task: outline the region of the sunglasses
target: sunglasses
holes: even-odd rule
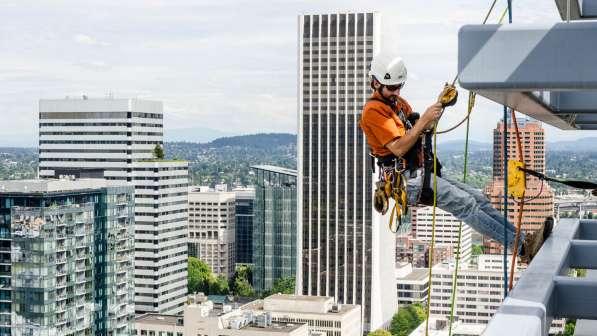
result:
[[[395,91],[403,88],[405,84],[406,83],[400,83],[402,84],[394,85],[385,85],[386,89],[390,91]]]

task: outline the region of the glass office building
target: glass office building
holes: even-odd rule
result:
[[[0,298],[3,298],[0,313],[0,335],[131,335],[134,318],[134,287],[133,283],[134,237],[134,188],[118,182],[88,179],[84,180],[52,180],[0,181],[0,258],[2,269],[0,276]]]
[[[296,187],[297,173],[293,170],[272,166],[263,165],[252,167],[257,176],[256,195],[254,209],[253,246],[253,288],[260,292],[271,289],[276,279],[283,277],[294,277],[296,272],[297,254],[297,191]]]
[[[235,213],[236,219],[236,264],[253,264],[252,260],[253,230],[254,212],[255,192],[255,188],[236,188],[232,190],[235,194],[236,209]]]

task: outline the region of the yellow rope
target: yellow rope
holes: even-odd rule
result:
[[[435,240],[436,213],[437,201],[437,133],[441,134],[449,132],[455,129],[468,120],[472,111],[475,101],[476,94],[472,93],[469,93],[469,99],[467,115],[464,119],[455,126],[443,131],[437,132],[437,122],[433,129],[433,171],[433,197],[432,220],[432,237],[429,252],[428,293],[425,328],[425,336],[429,336],[429,324],[430,308],[432,293],[432,278],[433,256]],[[486,23],[496,4],[497,0],[494,0],[490,8],[483,21],[483,25]],[[501,24],[509,8],[506,8],[499,19],[499,23]],[[455,293],[453,293],[451,320],[453,319],[453,309]],[[458,78],[457,74],[452,83],[453,86]],[[457,278],[455,278],[456,285],[454,288],[454,292],[457,288]],[[459,235],[459,245],[461,238]],[[451,325],[450,327],[450,335],[451,333]]]
[[[434,159],[433,166],[433,197],[432,220],[432,236],[431,243],[429,251],[429,267],[428,280],[429,288],[428,292],[427,309],[426,316],[427,314],[425,329],[425,335],[428,336],[429,319],[431,298],[432,280],[432,274],[433,258],[435,238],[436,213],[437,201],[437,131],[437,127],[434,127],[433,132],[433,155]]]

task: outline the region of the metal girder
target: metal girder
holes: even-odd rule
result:
[[[485,336],[507,335],[512,336],[547,336],[552,319],[561,317],[574,318],[597,319],[597,279],[592,277],[584,278],[575,278],[567,276],[570,269],[577,267],[597,267],[597,221],[593,221],[573,219],[561,219],[550,237],[521,276],[514,288],[493,317],[483,334]]]
[[[584,20],[597,18],[597,1],[595,0],[555,0],[556,5],[560,14],[561,20],[566,21],[568,16],[567,11],[568,1],[570,2],[570,20]]]
[[[487,90],[475,90],[476,93],[495,102],[509,107],[517,111],[519,111],[533,118],[551,125],[558,128],[566,130],[572,130],[577,129],[574,125],[559,116],[552,113],[550,107],[532,93],[526,92],[495,91]]]
[[[574,23],[558,23],[550,25],[467,25],[462,27],[459,32],[458,68],[460,76],[460,83],[464,88],[474,90],[492,89],[533,92],[534,91],[597,90],[597,42],[597,22],[576,22]]]
[[[503,104],[522,113],[561,129],[591,129],[593,124],[587,122],[587,117],[578,118],[578,114],[597,114],[597,44],[591,41],[597,41],[597,22],[577,22],[546,25],[468,25],[461,28],[459,34],[459,43],[458,66],[460,85],[498,103]]]
[[[597,279],[591,279],[564,277],[560,276],[555,278],[554,303],[554,316],[559,317],[572,317],[582,319],[597,319]]]
[[[597,269],[597,241],[573,240],[571,243],[571,248],[569,254],[569,265],[571,268],[592,269]]]

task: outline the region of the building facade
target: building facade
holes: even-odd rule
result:
[[[522,218],[521,227],[524,232],[533,232],[540,228],[546,217],[554,215],[554,194],[550,186],[534,177],[527,175],[527,184],[525,194],[525,201]],[[520,133],[522,148],[524,154],[526,167],[545,174],[545,141],[544,130],[540,122],[521,118],[518,122],[518,128]],[[503,211],[504,201],[503,142],[503,134],[504,122],[500,121],[494,131],[493,156],[493,180],[485,189],[485,193],[490,200],[494,208]],[[508,136],[507,140],[508,158],[512,160],[519,160],[515,126],[509,117],[507,121]],[[516,226],[520,210],[518,201],[509,196],[508,205],[508,220]],[[487,252],[494,253],[502,253],[501,242],[486,240],[485,245]]]
[[[244,188],[238,187],[233,189],[236,199],[236,264],[242,264],[249,265],[253,263],[253,231],[254,219],[255,187],[248,187]]]
[[[182,312],[187,292],[187,209],[188,163],[181,161],[169,161],[153,158],[153,148],[163,145],[163,107],[162,102],[134,99],[81,99],[67,99],[39,100],[39,177],[44,178],[57,178],[63,175],[79,177],[92,177],[123,181],[135,186],[135,247],[136,251],[135,274],[135,307],[138,313],[154,312],[175,314]]]
[[[504,287],[503,257],[499,255],[479,255],[477,265],[464,263],[458,273],[456,303],[454,313],[455,319],[466,324],[481,324],[486,325],[499,308],[504,298],[503,291]],[[430,318],[449,319],[451,306],[452,284],[455,269],[453,264],[443,264],[434,266],[432,276]],[[563,331],[564,320],[560,319],[552,322],[550,334]],[[514,283],[516,283],[524,269],[517,267],[514,277]],[[508,256],[508,271],[510,268],[511,256]]]
[[[94,179],[78,180],[42,180],[0,181],[0,223],[2,234],[3,272],[0,276],[0,295],[3,299],[0,324],[0,335],[129,335],[133,332],[134,304],[133,266],[134,262],[134,189],[125,183]]]
[[[413,268],[412,263],[402,263],[397,265],[396,272],[397,290],[399,307],[404,307],[413,304],[419,304],[424,307],[427,301],[429,292],[429,280],[428,275],[430,271],[426,268]]]
[[[216,276],[222,275],[228,278],[234,276],[236,255],[235,248],[235,240],[236,234],[235,225],[236,221],[235,212],[235,192],[220,192],[204,188],[192,188],[189,194],[189,255],[199,258],[208,265]]]
[[[374,221],[382,222],[383,218],[375,219],[372,206],[373,178],[370,159],[365,138],[358,125],[361,111],[371,93],[368,71],[374,52],[380,49],[380,16],[376,13],[338,13],[328,14],[300,15],[298,22],[298,49],[299,53],[298,86],[298,110],[299,128],[298,149],[299,259],[297,275],[298,294],[334,297],[338,302],[363,305],[364,330],[371,330],[388,324],[397,306],[394,295],[387,294],[395,291],[394,278],[382,276],[384,269],[394,269],[394,240],[386,225],[373,225]]]
[[[255,173],[257,180],[255,191],[255,212],[253,234],[253,288],[259,292],[263,292],[272,288],[276,279],[296,276],[297,250],[297,174],[295,170],[272,166],[261,165],[251,167]]]
[[[452,214],[436,207],[435,234],[435,246],[440,247],[448,248],[453,251],[454,257],[457,251],[459,236],[459,227],[462,225],[460,244],[460,261],[465,263],[470,261],[472,252],[472,231],[471,227],[455,218]],[[424,242],[431,243],[432,237],[433,215],[433,208],[428,206],[417,209],[416,224],[416,239]]]

